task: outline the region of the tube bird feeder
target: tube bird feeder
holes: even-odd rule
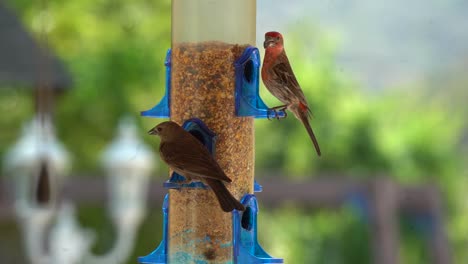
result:
[[[256,0],[172,0],[172,46],[166,56],[166,92],[161,102],[151,109],[141,112],[142,116],[155,117],[167,117],[181,125],[204,144],[210,151],[232,182],[226,185],[230,192],[245,205],[246,211],[227,213],[222,211],[213,192],[201,182],[185,183],[183,176],[173,173],[164,186],[169,189],[163,206],[164,218],[163,240],[158,248],[147,256],[138,258],[140,263],[281,263],[284,261],[270,256],[257,244],[257,225],[256,220],[258,209],[254,191],[261,191],[261,187],[254,181],[254,118],[267,118],[284,116],[284,112],[275,112],[268,109],[258,95],[260,59],[258,49],[254,47],[256,40]]]

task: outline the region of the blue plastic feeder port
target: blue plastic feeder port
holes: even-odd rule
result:
[[[183,128],[197,138],[210,152],[213,156],[215,153],[215,143],[216,137],[215,133],[208,128],[200,119],[196,118],[192,118],[184,122],[182,126]],[[166,188],[172,189],[189,188],[198,188],[207,189],[206,185],[199,181],[195,181],[188,183],[184,183],[185,177],[175,172],[173,172],[170,179],[162,185]]]
[[[284,110],[277,110],[275,111],[268,108],[259,95],[259,80],[260,58],[259,52],[257,48],[250,46],[249,45],[239,59],[234,63],[235,69],[235,107],[236,115],[245,117],[249,116],[257,118],[282,118],[286,117]],[[164,96],[158,104],[149,110],[142,111],[140,115],[144,116],[158,118],[166,118],[170,117],[170,100],[171,78],[171,50],[168,49],[165,61],[166,71],[166,87]]]
[[[233,229],[234,263],[258,264],[263,263],[284,263],[283,259],[271,257],[259,244],[257,238],[257,216],[259,211],[256,197],[252,194],[246,194],[241,200],[246,209],[243,213],[235,210],[233,212]]]
[[[238,264],[249,264],[272,263],[284,263],[283,259],[271,257],[259,244],[257,238],[257,223],[258,205],[255,195],[247,194],[241,200],[242,204],[247,208],[243,213],[235,210],[232,212],[233,230],[233,251],[234,259],[233,263]],[[160,244],[153,252],[148,255],[138,259],[140,264],[167,264],[168,244],[168,215],[169,211],[168,194],[166,194],[163,205],[163,238]]]
[[[212,155],[216,154],[215,153],[215,146],[216,134],[207,127],[200,119],[196,118],[192,118],[184,122],[182,126],[185,130],[189,132],[198,139],[202,144],[206,146]],[[207,189],[208,187],[200,181],[195,181],[188,183],[184,183],[185,177],[175,172],[173,172],[169,180],[164,183],[163,186],[169,189],[192,188],[198,188]],[[254,180],[254,192],[261,192],[263,187]]]
[[[169,194],[166,194],[164,200],[162,208],[163,212],[163,236],[162,240],[157,248],[147,256],[141,257],[138,258],[139,263],[144,264],[166,264],[167,262],[168,231],[168,223],[169,203],[168,198],[169,200]]]
[[[239,59],[235,63],[235,106],[237,116],[252,116],[256,118],[283,118],[286,116],[284,110],[277,110],[276,112],[268,108],[259,95],[259,80],[260,58],[259,52],[257,48],[250,46],[245,49],[245,50]]]
[[[171,74],[171,51],[170,48],[167,52],[165,60],[166,74],[166,87],[164,96],[158,104],[149,110],[143,111],[141,113],[142,116],[158,118],[166,118],[170,117],[170,96]]]

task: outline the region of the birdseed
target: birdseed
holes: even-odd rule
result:
[[[235,112],[235,73],[234,62],[241,56],[247,45],[238,45],[219,42],[205,42],[201,43],[183,43],[173,44],[171,61],[172,65],[171,88],[171,119],[181,125],[190,118],[200,118],[216,135],[216,149],[215,158],[232,182],[225,185],[238,200],[247,193],[253,193],[254,173],[254,121],[252,117],[236,117]],[[169,262],[174,263],[194,263],[201,260],[211,263],[229,263],[232,258],[232,214],[223,212],[214,194],[211,190],[183,188],[179,190],[171,189],[169,203],[170,208],[169,215],[170,222],[169,229]]]

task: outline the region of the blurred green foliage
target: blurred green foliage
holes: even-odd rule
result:
[[[260,218],[267,219],[259,222],[260,234],[269,234],[268,236],[264,235],[259,238],[261,245],[276,257],[282,257],[289,263],[324,263],[337,264],[354,263],[367,264],[372,262],[369,254],[371,245],[369,242],[369,234],[364,222],[360,219],[359,214],[351,208],[344,208],[338,211],[328,211],[320,210],[312,214],[304,209],[299,209],[293,205],[289,204],[270,211],[261,211]]]
[[[456,263],[468,263],[466,248],[468,241],[468,209],[464,203],[468,186],[461,142],[466,123],[461,113],[453,110],[447,100],[425,94],[423,87],[397,87],[378,95],[364,93],[359,84],[334,64],[334,54],[339,45],[334,35],[308,26],[302,26],[285,33],[287,53],[314,114],[312,123],[323,152],[322,157],[318,159],[303,127],[292,117],[279,121],[256,120],[256,164],[259,174],[287,175],[292,178],[301,178],[328,173],[368,178],[383,174],[405,184],[433,182],[441,188],[446,202],[447,222]],[[159,143],[146,137],[145,131],[160,120],[139,117],[139,111],[151,108],[164,93],[164,59],[166,51],[170,46],[170,0],[164,0],[111,0],[92,0],[47,1],[47,6],[42,6],[40,1],[11,0],[9,5],[20,14],[27,27],[37,34],[44,30],[42,19],[46,18],[48,27],[45,33],[49,44],[67,66],[73,77],[74,87],[56,101],[56,123],[58,135],[73,155],[75,172],[95,172],[100,170],[99,155],[113,137],[118,120],[124,115],[129,114],[135,117],[141,130],[141,137],[154,147]],[[288,263],[370,263],[369,234],[365,222],[351,209],[311,212],[286,205],[272,211],[262,211],[260,215],[260,239],[267,251],[275,256],[284,257]],[[27,90],[8,88],[0,90],[0,110],[9,114],[0,116],[0,127],[5,128],[0,135],[0,155],[16,140],[22,123],[30,119],[33,113],[32,96]],[[423,237],[410,228],[402,228],[402,263],[426,263],[422,244]],[[128,263],[134,263],[136,255],[146,254],[158,244],[160,236],[150,233],[161,228],[160,222],[153,222],[142,227],[148,232],[142,233],[134,254]],[[104,214],[93,209],[83,209],[80,214],[81,221],[100,230],[105,220]],[[113,239],[101,234],[95,250],[104,252]],[[272,106],[279,103],[261,86],[261,96]],[[167,167],[161,166],[158,175],[165,175]]]

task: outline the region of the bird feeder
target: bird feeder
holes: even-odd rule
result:
[[[169,190],[163,206],[164,218],[164,231],[163,240],[158,248],[147,256],[138,258],[141,263],[283,263],[282,259],[271,258],[257,243],[257,225],[256,220],[258,209],[254,191],[260,191],[261,187],[254,182],[254,118],[267,118],[284,116],[284,112],[270,111],[258,95],[260,59],[258,49],[254,47],[256,40],[256,0],[172,0],[172,46],[166,57],[166,92],[161,102],[151,109],[142,112],[142,116],[155,117],[167,117],[179,124],[197,138],[208,148],[228,177],[232,179],[232,183],[226,184],[230,192],[245,205],[246,209],[243,213],[235,210],[231,214],[222,211],[213,192],[201,182],[185,183],[182,175],[172,173],[170,179],[163,185]]]

